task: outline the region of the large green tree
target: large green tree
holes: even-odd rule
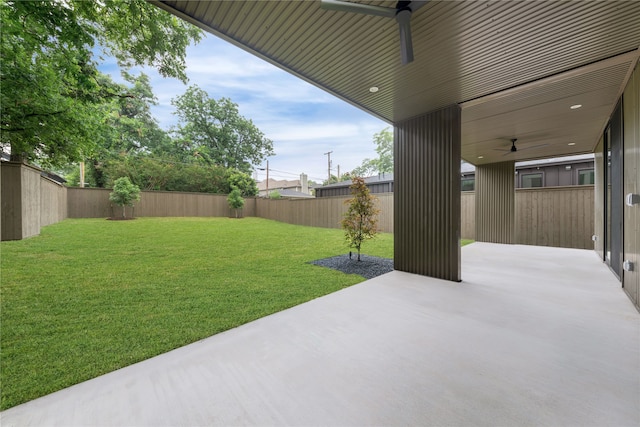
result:
[[[373,135],[373,141],[376,146],[376,152],[379,156],[374,159],[367,159],[363,160],[362,164],[352,171],[352,175],[357,176],[369,176],[380,173],[392,173],[394,164],[393,155],[393,134],[388,127]]]
[[[254,125],[252,121],[241,116],[238,110],[238,105],[226,98],[216,100],[210,98],[206,91],[194,85],[189,87],[184,94],[173,99],[172,103],[175,107],[179,122],[175,132],[177,142],[182,151],[184,158],[197,159],[208,164],[234,168],[246,173],[250,173],[253,165],[261,164],[268,156],[274,155],[273,142],[269,139]]]
[[[108,126],[105,118],[111,109],[110,101],[127,95],[119,91],[119,87],[101,76],[97,69],[98,51],[114,57],[124,69],[135,64],[153,66],[164,76],[178,78],[186,82],[185,65],[186,46],[201,38],[201,31],[143,0],[116,0],[94,1],[75,0],[53,1],[48,0],[14,1],[0,0],[0,25],[2,29],[0,40],[0,106],[1,110],[0,141],[4,152],[9,146],[13,160],[34,161],[43,165],[57,166],[78,160],[94,151]]]
[[[151,106],[157,104],[157,99],[154,94],[147,75],[143,73],[135,77],[124,70],[123,77],[126,83],[115,85],[120,95],[112,100],[105,118],[106,128],[102,131],[100,141],[93,153],[87,157],[87,173],[88,181],[99,187],[106,187],[108,178],[105,174],[105,165],[112,160],[121,159],[123,155],[134,155],[156,153],[161,155],[170,150],[172,142],[167,132],[160,128],[158,123],[151,113]]]

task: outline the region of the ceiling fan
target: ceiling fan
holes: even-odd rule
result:
[[[550,144],[541,144],[533,146],[529,146],[524,148],[518,148],[515,144],[517,140],[517,138],[514,138],[510,139],[512,146],[508,149],[495,149],[493,150],[505,152],[504,156],[520,151],[524,151],[549,145]]]
[[[428,1],[398,1],[395,8],[389,8],[385,7],[351,2],[340,0],[321,0],[321,8],[329,10],[358,13],[390,18],[394,18],[398,22],[400,37],[401,54],[402,64],[404,65],[412,62],[414,58],[413,53],[412,40],[410,24],[411,15],[421,7],[425,5]]]

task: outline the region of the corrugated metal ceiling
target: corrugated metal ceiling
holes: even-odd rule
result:
[[[395,20],[373,16],[322,10],[319,1],[167,1],[158,5],[187,19],[389,122],[395,122],[456,103],[463,105],[463,159],[475,164],[553,156],[592,151],[637,58],[640,43],[640,1],[431,1],[412,15],[412,27],[415,61],[401,66],[398,31]],[[545,146],[506,156],[500,151],[511,137]],[[578,114],[568,114],[567,101],[585,105]],[[393,8],[396,1],[358,1]],[[372,85],[381,89],[374,95],[368,91]],[[621,61],[614,58],[626,54]]]

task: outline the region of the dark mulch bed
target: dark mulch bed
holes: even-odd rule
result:
[[[333,269],[349,274],[357,274],[369,279],[373,278],[386,273],[393,271],[393,259],[381,258],[373,256],[361,255],[361,261],[357,261],[357,254],[353,254],[352,259],[349,258],[348,254],[312,261],[309,263]]]

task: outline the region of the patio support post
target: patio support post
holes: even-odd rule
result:
[[[394,268],[398,270],[453,281],[461,281],[460,244],[461,215],[460,211],[461,197],[460,193],[461,111],[457,104],[394,124]]]
[[[515,161],[505,162],[476,166],[476,241],[509,244],[515,243]]]

